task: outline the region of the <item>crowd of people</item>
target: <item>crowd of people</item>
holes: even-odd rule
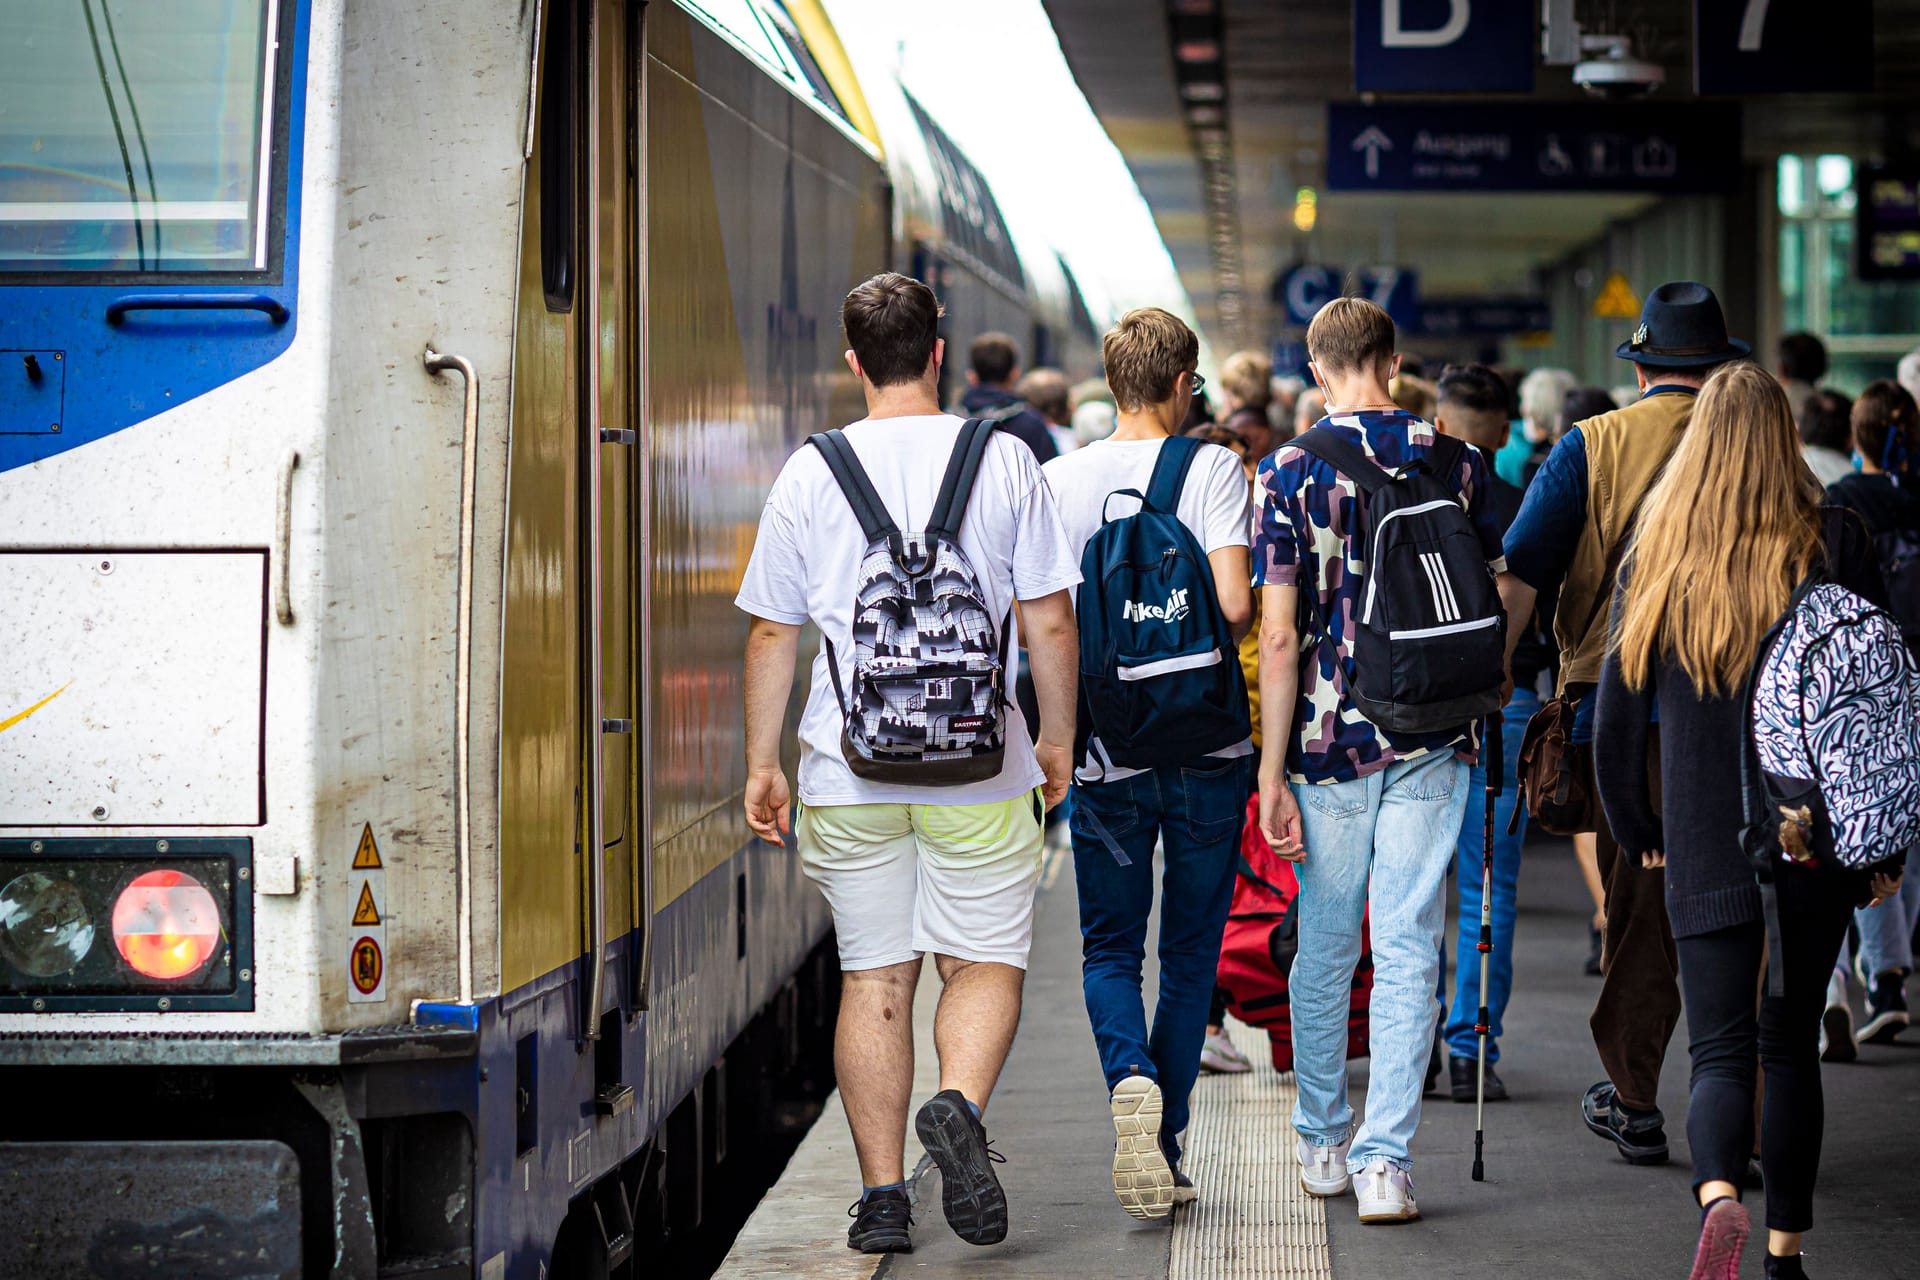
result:
[[[1565,371],[1414,365],[1384,311],[1361,298],[1328,302],[1306,332],[1312,383],[1277,376],[1258,352],[1223,360],[1211,411],[1193,330],[1165,310],[1130,311],[1104,336],[1102,383],[1021,369],[1017,342],[991,333],[972,342],[962,402],[942,411],[940,305],[925,283],[885,273],[849,293],[841,317],[869,416],[808,440],[775,481],[736,603],[750,616],[746,661],[749,826],[798,854],[832,907],[844,980],[834,1059],[863,1181],[847,1243],[869,1253],[911,1249],[907,1121],[940,1169],[945,1219],[970,1244],[1004,1239],[1009,1219],[984,1116],[1017,1028],[1043,845],[1070,847],[1082,929],[1084,995],[1114,1135],[1113,1192],[1130,1215],[1156,1219],[1203,1193],[1182,1167],[1182,1137],[1198,1072],[1253,1069],[1227,1036],[1223,934],[1252,849],[1277,860],[1298,937],[1285,973],[1300,1182],[1311,1195],[1354,1196],[1362,1223],[1417,1219],[1412,1152],[1425,1095],[1498,1101],[1522,844],[1530,820],[1571,837],[1592,897],[1593,1039],[1603,1076],[1579,1102],[1582,1123],[1636,1165],[1668,1159],[1658,1084],[1669,1040],[1684,1013],[1693,1068],[1685,1121],[1701,1223],[1694,1278],[1733,1280],[1752,1225],[1742,1197],[1764,1187],[1767,1276],[1800,1277],[1821,1141],[1820,1065],[1904,1031],[1920,874],[1920,822],[1881,812],[1867,828],[1833,779],[1848,772],[1917,807],[1920,499],[1906,479],[1920,424],[1909,389],[1876,381],[1853,402],[1827,386],[1818,340],[1792,334],[1768,372],[1729,334],[1713,291],[1693,281],[1660,285],[1618,355],[1633,372],[1632,395],[1581,385]],[[1867,674],[1884,693],[1872,760],[1856,734],[1784,764],[1755,723],[1786,716],[1805,740],[1816,715],[1761,670],[1811,608],[1845,600],[1848,627],[1894,638]],[[913,995],[929,952],[943,985],[933,1027],[941,1089],[913,1109]],[[822,633],[801,721],[797,803],[780,764],[784,712],[806,624]],[[1365,1109],[1357,1124],[1347,1079],[1356,968],[1371,965]],[[1159,865],[1158,991],[1149,1019],[1142,979]],[[1443,920],[1450,874],[1461,920],[1449,999]],[[1853,1026],[1848,977],[1863,986],[1868,1018]]]

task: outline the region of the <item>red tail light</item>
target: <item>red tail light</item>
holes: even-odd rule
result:
[[[119,895],[113,907],[111,929],[118,952],[130,967],[146,977],[164,980],[187,978],[203,967],[218,949],[221,936],[220,912],[213,894],[199,881],[185,872],[168,869],[145,872],[135,877]]]

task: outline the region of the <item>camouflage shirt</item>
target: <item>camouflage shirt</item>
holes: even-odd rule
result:
[[[1352,781],[1382,770],[1391,763],[1450,748],[1472,763],[1477,757],[1477,726],[1425,734],[1390,733],[1368,720],[1348,697],[1349,645],[1366,564],[1348,533],[1358,525],[1359,487],[1325,461],[1284,443],[1260,464],[1256,481],[1257,525],[1251,554],[1254,586],[1296,586],[1314,592],[1314,620],[1306,629],[1293,735],[1286,761],[1291,780],[1313,784]],[[1436,435],[1432,424],[1409,413],[1368,410],[1334,416],[1323,421],[1390,471],[1426,454]],[[1506,567],[1485,461],[1477,449],[1466,449],[1456,484],[1494,572]]]

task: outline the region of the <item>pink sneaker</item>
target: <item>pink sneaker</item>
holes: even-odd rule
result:
[[[1750,1233],[1750,1219],[1744,1205],[1730,1198],[1716,1200],[1708,1209],[1703,1219],[1695,1258],[1688,1280],[1738,1280],[1742,1255]]]

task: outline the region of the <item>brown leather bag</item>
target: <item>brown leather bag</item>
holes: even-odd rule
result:
[[[1571,738],[1578,700],[1557,696],[1543,705],[1528,721],[1519,753],[1517,772],[1519,799],[1534,822],[1552,834],[1569,835],[1596,830],[1590,744],[1575,744]],[[1509,823],[1509,834],[1518,829],[1518,804]]]
[[[1522,739],[1517,771],[1520,802],[1524,804],[1532,820],[1552,834],[1569,835],[1597,831],[1597,802],[1590,744],[1575,744],[1571,738],[1580,700],[1562,695],[1549,700],[1530,718]],[[1580,634],[1588,634],[1613,596],[1622,560],[1631,541],[1638,514],[1637,508],[1626,524],[1606,564],[1602,584]],[[1509,835],[1518,829],[1518,803],[1509,824]]]

